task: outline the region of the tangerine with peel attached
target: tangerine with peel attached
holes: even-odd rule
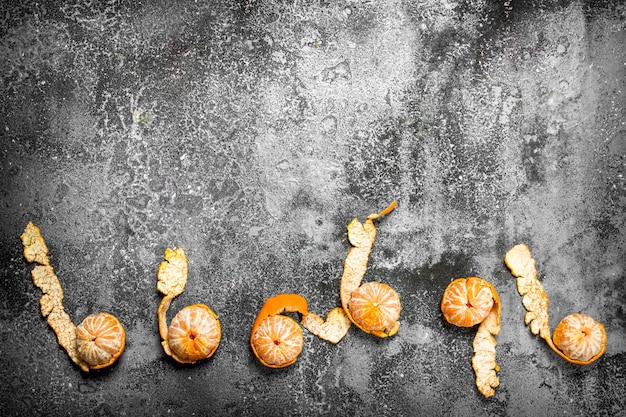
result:
[[[474,353],[472,360],[472,366],[476,377],[475,382],[479,391],[487,398],[495,394],[495,389],[499,384],[499,379],[496,373],[500,369],[495,361],[496,355],[496,340],[494,336],[498,335],[500,331],[500,314],[501,308],[498,293],[491,283],[479,277],[457,278],[449,284],[444,292],[441,303],[441,310],[447,322],[460,327],[469,327],[479,324],[476,335],[472,344]]]
[[[162,339],[161,344],[165,353],[179,363],[192,364],[202,359],[210,358],[216,351],[221,340],[221,326],[217,315],[205,304],[196,304],[185,307],[179,311],[168,326],[166,315],[174,298],[183,293],[187,282],[188,262],[184,249],[180,247],[175,249],[166,248],[163,260],[159,266],[157,277],[157,288],[164,296],[157,310],[159,332]]]
[[[167,342],[173,358],[180,363],[194,363],[199,360],[209,358],[214,354],[218,347],[221,339],[221,330],[220,323],[216,314],[207,306],[203,304],[196,304],[187,306],[180,310],[172,320],[168,329]]]
[[[605,351],[607,338],[604,326],[587,315],[575,314],[566,317],[556,328],[553,337],[551,333],[548,311],[549,301],[543,286],[539,280],[535,261],[527,245],[519,244],[508,250],[504,259],[511,273],[515,277],[518,291],[522,298],[522,303],[527,311],[523,319],[533,334],[539,334],[553,351],[567,361],[575,364],[584,365],[590,364],[602,356]]]
[[[79,330],[65,310],[63,304],[64,292],[60,282],[49,262],[47,246],[39,228],[30,221],[21,236],[24,257],[29,262],[34,262],[38,264],[33,268],[31,275],[33,282],[42,292],[40,303],[41,312],[56,335],[60,346],[64,348],[73,362],[86,372],[92,369],[99,369],[110,365],[123,353],[125,342],[125,336],[124,329],[115,317],[105,312],[106,320],[101,320],[101,315],[93,315],[99,319],[89,316]],[[116,322],[120,325],[106,331],[107,327],[101,327],[104,321],[108,323]]]
[[[393,304],[393,309],[389,306],[372,308],[375,304],[367,302],[372,300],[372,292],[379,292],[380,287],[372,286],[361,292],[357,292],[367,270],[368,261],[376,236],[376,228],[373,221],[392,212],[398,204],[395,200],[383,211],[369,215],[363,224],[356,217],[350,222],[347,228],[349,241],[352,245],[344,262],[344,267],[340,287],[340,297],[343,309],[351,322],[364,331],[382,338],[396,334],[400,327],[399,314],[401,307],[399,297],[393,289],[394,297],[391,292],[385,290]],[[357,321],[353,315],[353,310],[350,306],[356,292],[358,296],[355,301],[359,307],[354,311],[360,316]],[[381,320],[385,322],[383,330],[380,328]],[[364,306],[369,306],[368,310],[359,310]],[[395,321],[391,322],[390,317],[395,317]]]
[[[108,313],[101,312],[101,313],[89,315],[76,328],[76,346],[78,353],[83,360],[88,364],[91,369],[99,369],[107,367],[111,365],[120,357],[123,352],[125,347],[126,333],[120,321],[114,316]]]
[[[281,368],[294,364],[303,348],[303,339],[302,330],[297,322],[290,317],[280,314],[284,312],[299,313],[306,317],[308,313],[308,306],[305,298],[298,294],[289,294],[283,293],[267,299],[256,318],[253,324],[250,337],[250,343],[253,353],[263,365],[273,368]]]

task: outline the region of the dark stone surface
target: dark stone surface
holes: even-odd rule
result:
[[[626,9],[621,1],[312,1],[162,1],[152,2],[23,2],[0,6],[0,204],[1,366],[0,407],[3,415],[491,415],[626,415],[626,330],[624,268],[626,240],[626,111]],[[312,311],[324,314],[339,303],[339,282],[348,246],[345,229],[350,219],[379,211],[396,198],[399,208],[378,223],[378,233],[365,281],[381,280],[397,289],[404,303],[399,334],[384,341],[354,329],[335,347],[305,332],[305,347],[297,363],[281,371],[262,367],[247,346],[251,323],[266,298],[282,292],[298,292],[308,299]],[[127,348],[120,360],[108,370],[86,374],[72,364],[39,312],[40,291],[32,284],[18,238],[29,220],[40,226],[65,291],[65,308],[76,323],[97,310],[115,314],[127,328]],[[564,362],[524,326],[522,300],[502,259],[507,249],[522,241],[530,246],[549,297],[552,327],[568,313],[584,312],[604,323],[609,337],[605,356],[584,368]],[[221,318],[223,337],[215,357],[193,366],[178,366],[161,351],[156,318],[156,270],[166,247],[184,246],[191,264],[187,291],[175,300],[170,313],[195,302],[207,303]],[[504,304],[497,353],[501,383],[494,398],[484,399],[476,389],[470,361],[474,329],[459,329],[445,323],[437,306],[446,284],[456,277],[478,275],[494,283]]]

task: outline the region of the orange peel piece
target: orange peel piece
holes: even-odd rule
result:
[[[63,304],[64,292],[60,282],[49,262],[47,246],[39,228],[30,221],[21,237],[24,249],[23,251],[25,259],[29,262],[34,262],[38,264],[32,270],[31,275],[33,282],[43,292],[40,301],[40,305],[42,316],[47,317],[47,322],[56,334],[59,344],[68,354],[73,362],[86,372],[92,369],[100,369],[110,365],[116,361],[123,352],[125,343],[125,333],[122,327],[123,336],[120,340],[121,346],[119,352],[107,361],[102,363],[89,363],[81,354],[81,344],[82,330],[75,325],[65,310]],[[119,323],[115,317],[110,314],[115,320]]]
[[[20,237],[23,245],[23,254],[27,262],[32,263],[36,263],[40,265],[50,265],[48,257],[48,249],[39,227],[30,222],[29,221],[23,233]]]
[[[507,251],[504,260],[511,273],[516,279],[517,288],[526,311],[524,318],[532,333],[541,337],[553,351],[567,361],[575,364],[584,365],[590,364],[602,356],[606,348],[606,333],[603,325],[587,315],[581,314],[574,314],[567,316],[557,325],[553,338],[549,324],[549,300],[543,286],[539,280],[536,268],[536,262],[526,244],[519,244]]]
[[[334,344],[336,344],[343,339],[351,326],[351,322],[342,307],[335,307],[326,315],[325,319],[323,319],[314,313],[310,312],[302,317],[301,324],[310,332],[322,339]]]
[[[350,307],[355,291],[359,288],[366,272],[369,258],[376,236],[376,229],[373,221],[388,214],[394,210],[397,205],[395,200],[385,209],[381,212],[369,215],[363,224],[355,217],[347,227],[349,241],[352,245],[344,262],[344,269],[341,280],[340,289],[340,297],[342,306],[349,320],[363,331],[384,338],[396,334],[400,327],[399,318],[399,312],[401,308],[399,297],[390,296],[394,299],[395,308],[387,308],[381,309],[375,308],[377,300],[368,300],[372,302],[360,303],[360,307],[365,307],[366,311],[357,314],[357,317],[370,317],[370,315],[379,316],[376,320],[355,320],[355,309]],[[387,324],[382,328],[375,326],[370,328],[370,323],[378,323],[382,315],[391,314],[382,320]],[[397,295],[391,287],[385,286],[390,289]]]
[[[303,347],[303,338],[301,326],[290,317],[280,314],[284,312],[299,313],[304,316],[308,315],[308,305],[306,299],[298,294],[291,294],[283,293],[267,299],[253,323],[250,338],[250,343],[253,353],[263,365],[273,368],[283,368],[295,363]]]
[[[166,296],[175,297],[183,293],[187,282],[188,268],[188,261],[183,247],[174,249],[166,248],[163,261],[161,263],[158,270],[158,276],[157,289]]]
[[[447,322],[462,327],[471,327],[479,323],[477,332],[473,341],[473,350],[472,365],[476,378],[475,382],[478,389],[486,398],[493,396],[499,384],[499,379],[496,373],[500,369],[496,362],[496,337],[500,331],[500,321],[501,305],[497,291],[491,283],[479,277],[457,278],[449,284],[444,292],[441,303],[441,310]]]
[[[180,247],[175,249],[166,248],[163,260],[159,266],[157,277],[157,288],[164,296],[157,310],[159,332],[162,339],[161,344],[165,353],[179,363],[192,364],[202,359],[210,358],[216,351],[221,340],[221,326],[217,314],[204,304],[196,304],[185,307],[179,311],[168,326],[167,321],[167,313],[174,298],[183,293],[187,282],[188,268],[188,261],[184,248]]]

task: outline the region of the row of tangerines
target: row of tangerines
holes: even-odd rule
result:
[[[253,323],[250,338],[251,350],[264,366],[279,368],[289,366],[296,361],[303,348],[303,333],[300,325],[291,317],[282,313],[300,313],[301,324],[312,333],[325,340],[336,344],[345,336],[352,323],[364,331],[382,338],[394,335],[399,331],[401,306],[399,294],[388,285],[378,282],[361,284],[376,235],[375,220],[393,211],[396,206],[394,202],[382,212],[370,215],[363,224],[355,217],[347,227],[349,241],[352,245],[345,260],[340,287],[341,306],[331,310],[324,319],[309,311],[306,299],[299,294],[280,294],[267,300]],[[63,290],[47,256],[48,249],[38,227],[30,221],[21,237],[26,261],[37,263],[32,272],[33,281],[43,292],[40,303],[42,313],[57,335],[60,344],[84,371],[104,368],[114,363],[124,351],[126,334],[117,317],[107,313],[90,314],[78,327],[74,325],[62,304]],[[564,318],[556,328],[552,338],[548,320],[548,298],[537,276],[535,261],[526,245],[520,244],[507,251],[505,263],[517,279],[517,287],[526,309],[525,321],[534,334],[539,334],[555,352],[568,361],[578,364],[590,364],[602,355],[606,345],[606,334],[602,324],[583,314],[573,314]],[[180,363],[191,363],[211,357],[221,341],[221,329],[218,316],[205,304],[195,304],[179,310],[168,327],[166,315],[172,300],[183,292],[187,281],[188,263],[184,248],[167,249],[158,270],[157,288],[164,296],[157,310],[160,336],[165,353]],[[498,384],[495,337],[500,331],[500,301],[496,290],[491,283],[477,276],[453,280],[444,292],[440,309],[448,323],[464,327],[479,325],[473,344],[472,366],[476,375],[476,386],[485,397],[492,396]]]

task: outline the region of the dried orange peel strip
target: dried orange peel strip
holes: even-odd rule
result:
[[[473,351],[472,364],[476,377],[476,385],[479,391],[487,398],[495,394],[495,389],[499,384],[499,379],[496,373],[500,369],[495,360],[496,356],[496,337],[500,331],[500,320],[501,306],[498,294],[492,284],[481,278],[473,277],[455,279],[447,287],[442,298],[441,309],[445,319],[450,323],[462,327],[472,327],[480,322],[473,344]]]
[[[34,283],[43,293],[40,302],[41,312],[57,336],[58,342],[66,351],[73,362],[79,366],[83,371],[87,372],[91,369],[98,369],[112,364],[123,352],[125,341],[125,332],[121,344],[121,351],[111,360],[104,364],[96,364],[86,361],[81,355],[77,346],[77,328],[65,310],[63,304],[64,292],[58,278],[49,262],[47,246],[39,228],[30,221],[21,237],[24,256],[27,261],[39,264],[34,267],[31,274]]]
[[[184,248],[178,248],[174,249],[166,248],[164,255],[164,259],[161,263],[158,270],[158,276],[157,289],[166,296],[175,297],[183,293],[187,282],[188,268],[188,262]]]
[[[348,233],[348,239],[352,246],[349,251],[344,263],[344,269],[341,280],[340,289],[340,295],[342,306],[349,320],[362,330],[366,332],[377,336],[383,338],[396,334],[399,329],[400,325],[398,318],[400,305],[398,300],[398,304],[392,313],[393,319],[389,320],[385,328],[371,328],[363,323],[356,320],[350,308],[350,303],[355,292],[360,286],[367,269],[368,260],[376,237],[376,230],[373,221],[392,212],[398,204],[395,200],[384,210],[379,213],[371,214],[363,224],[356,217],[351,221],[347,227]],[[377,304],[377,300],[371,300],[370,308]],[[385,314],[386,310],[384,311],[377,310],[376,314]],[[397,312],[398,317],[395,317]]]
[[[491,284],[487,282],[493,294],[494,305],[489,314],[480,324],[476,335],[473,342],[473,347],[474,355],[472,358],[472,364],[476,377],[476,384],[478,389],[485,397],[489,397],[495,394],[494,390],[499,384],[499,379],[496,374],[500,369],[496,362],[496,340],[494,336],[498,335],[500,331],[500,323],[501,305],[497,291]]]
[[[39,228],[30,221],[21,236],[24,257],[27,261],[39,264],[33,268],[31,274],[34,284],[41,289],[43,294],[40,300],[40,306],[42,315],[47,318],[47,322],[57,336],[58,342],[66,351],[72,360],[76,364],[84,371],[89,371],[89,365],[79,356],[76,346],[76,327],[64,309],[63,303],[64,293],[59,280],[49,262],[47,246]]]
[[[166,248],[164,255],[164,259],[161,263],[158,269],[157,282],[157,288],[164,296],[158,308],[157,312],[159,327],[159,332],[162,339],[162,345],[165,352],[168,356],[172,355],[168,342],[168,328],[166,314],[171,304],[172,300],[183,292],[187,282],[188,268],[188,261],[183,247],[174,249]]]
[[[305,316],[309,313],[306,299],[298,294],[291,294],[283,293],[267,299],[256,318],[251,329],[250,342],[253,353],[263,365],[273,368],[282,368],[295,363],[302,349],[303,341],[302,331],[299,325],[289,317],[280,314],[286,312],[293,313],[297,312]]]
[[[44,239],[39,228],[31,222],[29,222],[26,227],[23,233],[20,237],[23,245],[23,254],[28,263],[34,262],[40,265],[46,266],[50,264],[48,256],[48,249]]]
[[[606,346],[606,333],[603,325],[586,315],[576,314],[565,317],[555,330],[554,341],[551,335],[548,310],[549,304],[548,296],[538,278],[536,263],[527,245],[519,244],[509,250],[504,257],[505,263],[515,278],[518,291],[522,297],[522,303],[527,311],[524,318],[525,324],[529,326],[532,333],[544,339],[552,350],[567,361],[575,364],[584,365],[594,362],[604,353]]]

